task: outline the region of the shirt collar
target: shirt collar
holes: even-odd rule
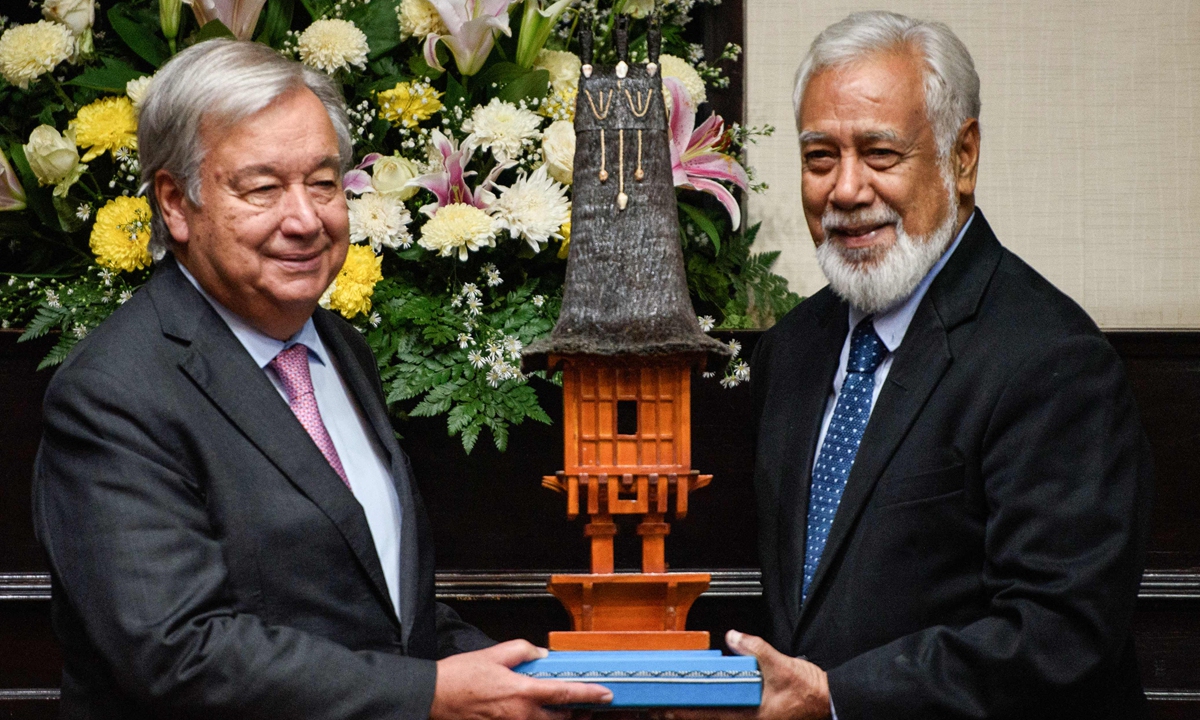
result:
[[[323,365],[327,364],[327,353],[310,317],[299,331],[286,341],[280,341],[265,334],[253,327],[238,315],[221,304],[206,291],[182,263],[177,263],[184,276],[210,304],[245,348],[260,368],[264,368],[283,350],[296,344],[303,344],[309,349],[309,356]]]
[[[890,352],[894,352],[901,344],[917,308],[933,281],[957,248],[973,220],[975,213],[972,213],[952,243],[904,302],[898,304],[886,311],[876,314],[873,323],[878,336]],[[849,325],[852,331],[867,314],[851,305],[849,311]]]

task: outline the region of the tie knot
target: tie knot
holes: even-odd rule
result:
[[[308,348],[302,344],[295,344],[279,353],[269,364],[275,371],[281,382],[290,402],[302,395],[314,392],[308,362]]]
[[[847,364],[847,372],[860,373],[874,373],[889,351],[875,331],[872,317],[867,317],[858,324],[852,336],[849,357]]]

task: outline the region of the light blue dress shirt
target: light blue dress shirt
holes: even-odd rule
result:
[[[973,212],[950,246],[928,272],[907,299],[874,317],[874,326],[877,334],[888,350],[888,354],[876,370],[871,407],[872,413],[891,366],[895,351],[900,345],[907,331],[916,310],[931,284],[959,245],[974,217]],[[840,391],[847,375],[846,371],[853,331],[868,314],[850,305],[849,312],[849,328],[842,349],[837,372],[834,379],[822,422],[817,445],[817,451],[814,455],[814,467],[822,448]],[[838,720],[832,696],[830,700],[832,719]]]
[[[265,374],[286,402],[288,398],[278,375],[268,365],[279,352],[297,343],[304,344],[308,349],[309,368],[318,409],[345,471],[351,490],[364,511],[379,558],[391,601],[398,617],[399,606],[401,514],[398,497],[388,464],[387,454],[380,445],[371,427],[336,368],[310,317],[294,336],[283,342],[263,334],[217,301],[203,289],[187,269],[180,264],[180,270],[220,316]]]

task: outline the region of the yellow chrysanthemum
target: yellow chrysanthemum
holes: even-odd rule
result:
[[[50,71],[73,54],[75,49],[74,37],[66,26],[58,23],[44,20],[34,23],[14,26],[0,35],[0,74],[10,83],[25,90],[30,82]]]
[[[538,109],[538,114],[556,121],[574,122],[576,103],[578,92],[578,88],[568,88],[561,91],[555,89],[547,96]]]
[[[148,266],[152,260],[148,247],[151,231],[151,208],[146,198],[121,196],[113,199],[97,211],[90,238],[90,247],[96,258],[97,264],[106,268],[119,271],[133,271]]]
[[[128,96],[101,98],[80,109],[75,119],[70,122],[69,126],[75,128],[77,145],[82,148],[90,148],[82,158],[82,162],[88,162],[108,150],[114,157],[119,149],[124,148],[137,150],[137,116],[132,103]]]
[[[569,220],[559,228],[559,233],[562,237],[561,245],[557,255],[559,259],[567,259],[569,253],[569,249],[571,238],[571,221]]]
[[[402,125],[407,128],[414,128],[420,122],[428,119],[434,114],[443,109],[443,104],[439,101],[443,94],[434,90],[429,84],[420,82],[416,83],[400,82],[393,89],[378,92],[377,101],[380,107],[380,116],[398,126]]]
[[[494,247],[496,235],[499,229],[494,219],[482,210],[469,204],[457,203],[444,206],[424,225],[418,244],[427,249],[438,253],[442,256],[451,256],[457,254],[461,261],[467,261],[470,252],[478,250],[485,246]]]
[[[382,258],[374,253],[368,245],[350,245],[344,265],[322,299],[322,305],[338,312],[348,319],[362,313],[368,313],[372,307],[371,299],[376,283],[383,279],[381,267]]]
[[[302,32],[297,41],[297,46],[301,61],[305,64],[331,74],[339,70],[347,69],[352,65],[364,70],[368,57],[369,47],[366,35],[351,22],[343,19],[322,19],[314,22]]]

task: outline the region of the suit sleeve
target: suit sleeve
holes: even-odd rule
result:
[[[34,502],[35,524],[66,601],[80,618],[87,636],[123,691],[157,713],[206,718],[427,718],[437,677],[435,662],[378,652],[357,651],[294,628],[269,624],[264,618],[237,610],[227,586],[227,569],[222,555],[220,519],[208,517],[203,489],[156,437],[155,429],[169,419],[131,410],[151,392],[98,371],[67,366],[56,377],[45,400],[45,433],[35,469]]]
[[[1121,363],[1110,345],[1098,336],[1074,336],[1041,349],[1014,374],[997,400],[979,451],[983,493],[987,512],[984,566],[980,570],[980,586],[989,610],[983,618],[961,627],[935,626],[903,637],[829,670],[830,691],[841,719],[1025,717],[1032,709],[1052,717],[1055,702],[1087,702],[1087,689],[1106,682],[1127,644],[1142,564],[1148,519],[1151,474],[1149,450]]]

